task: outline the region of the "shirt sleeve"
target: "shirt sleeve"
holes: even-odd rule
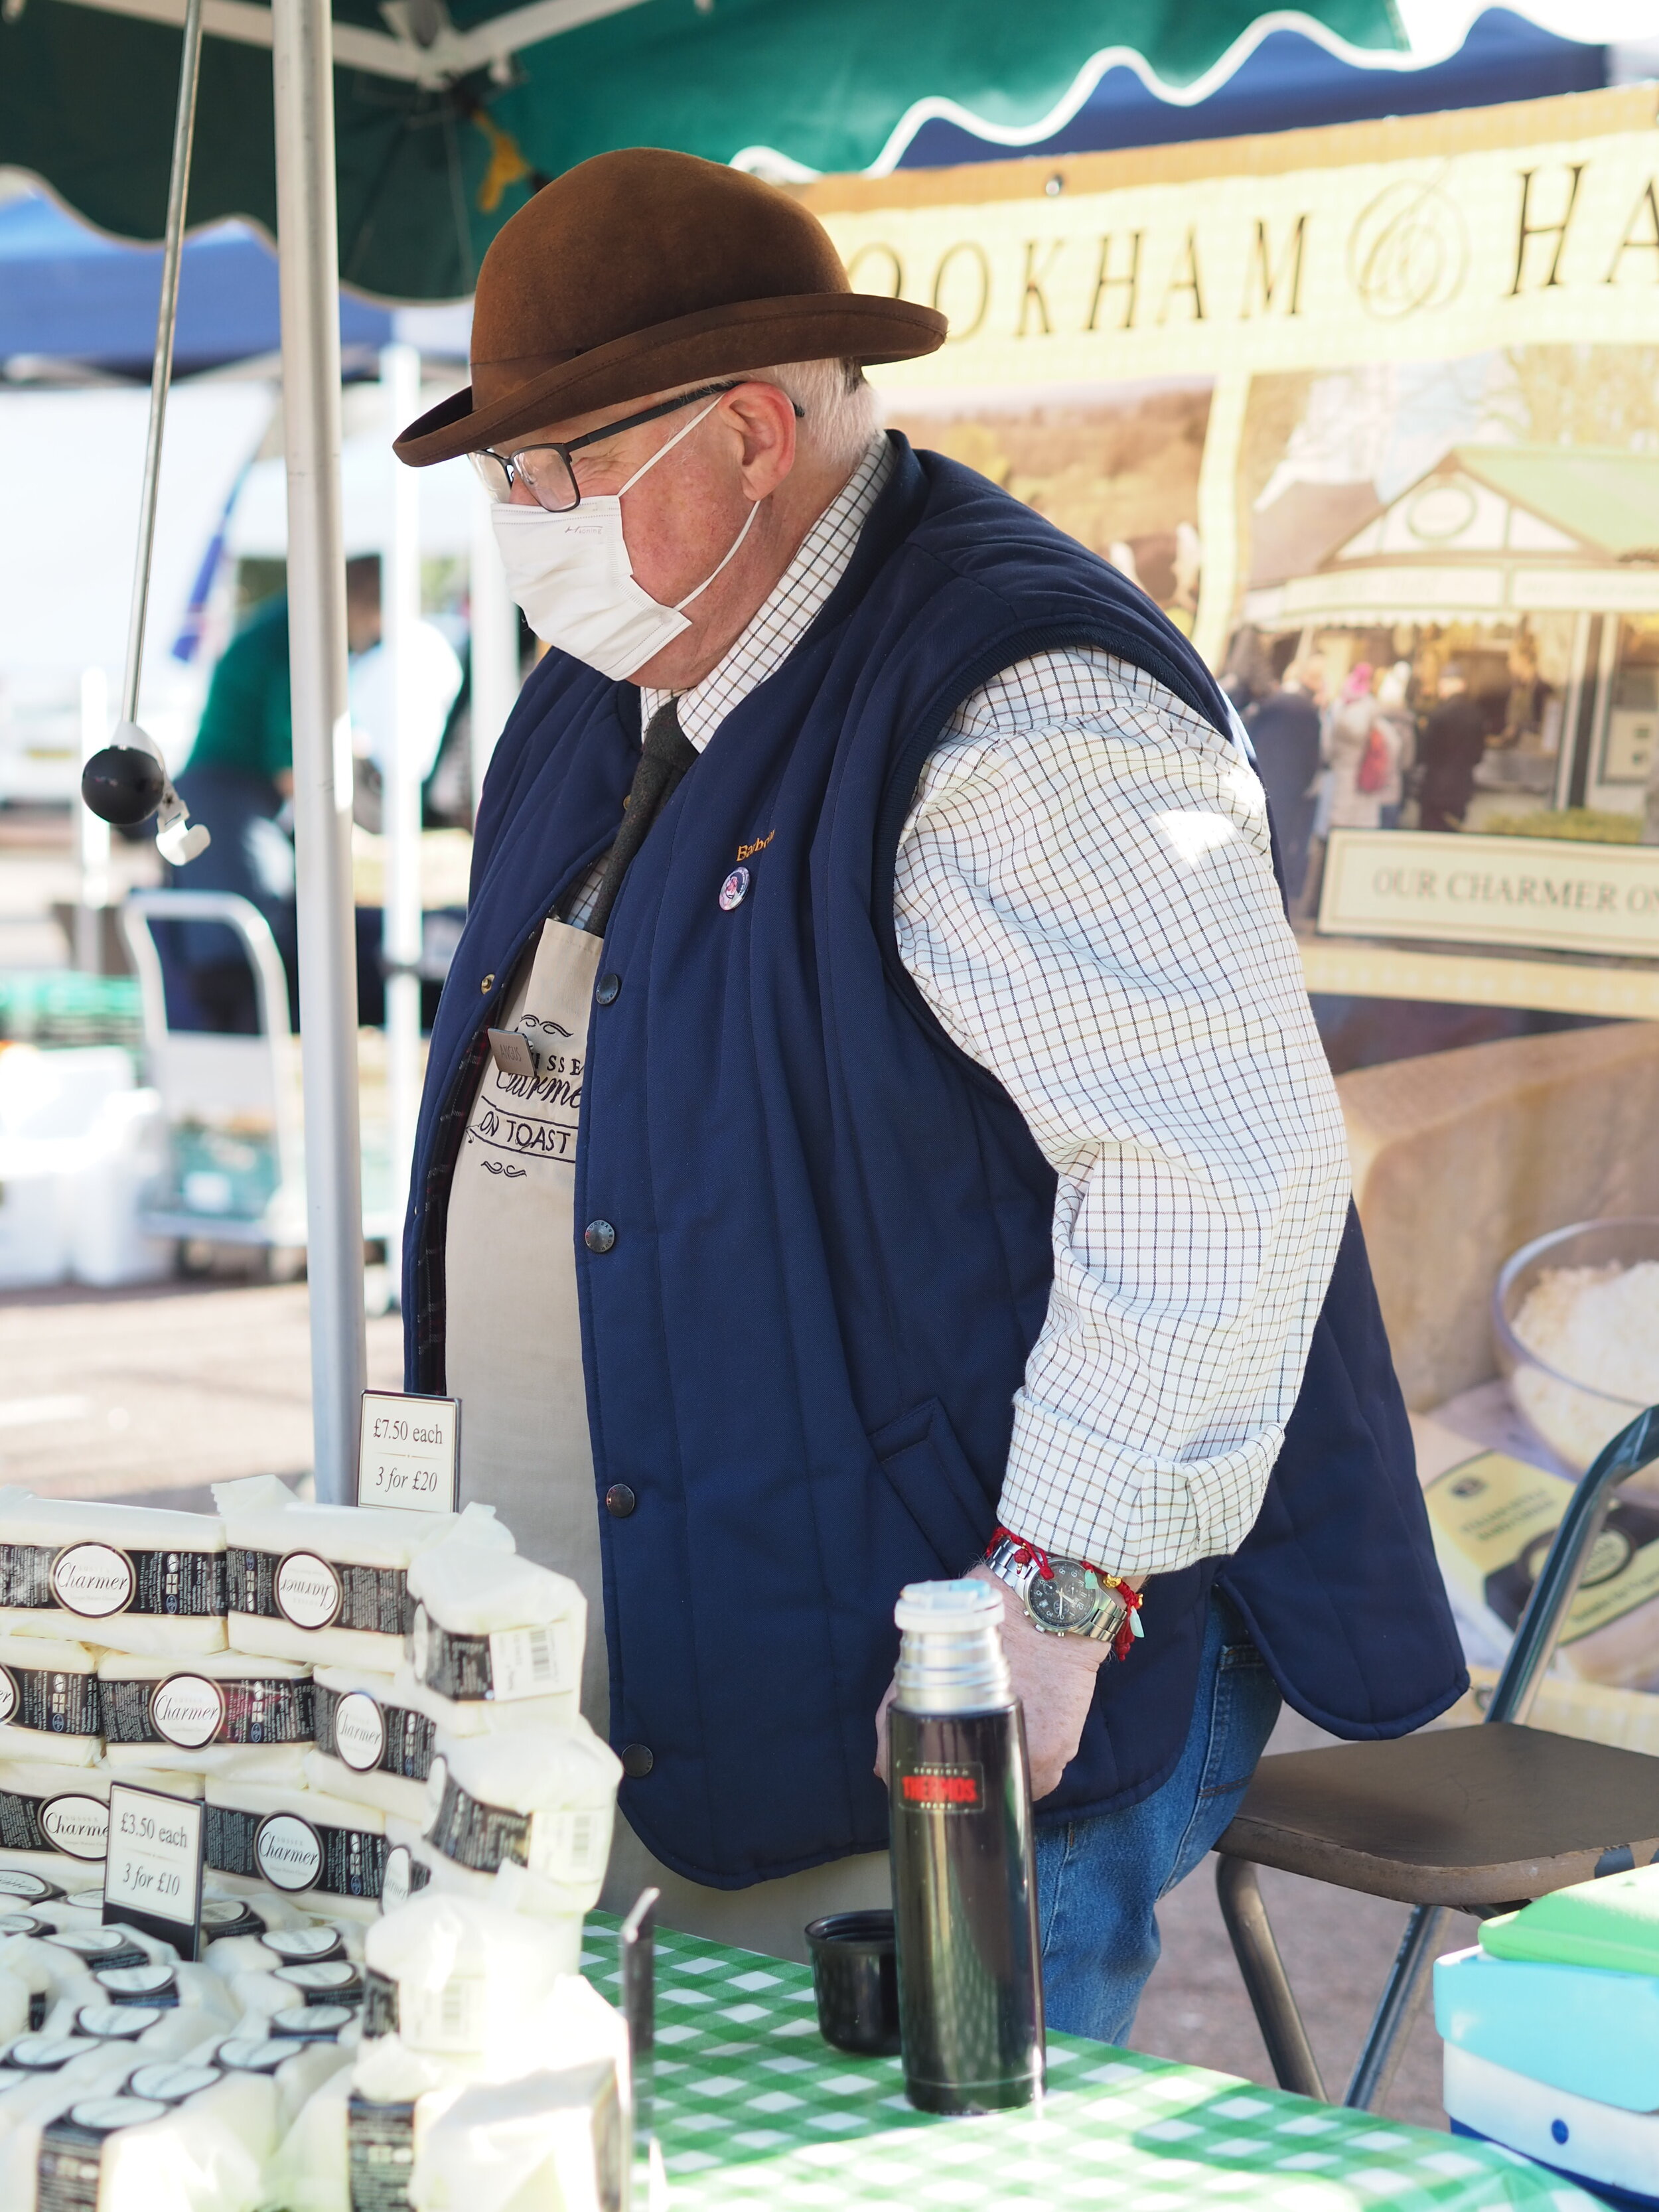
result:
[[[1048,1549],[1124,1573],[1168,1571],[1237,1548],[1255,1521],[1297,1393],[1346,1214],[1350,1181],[1344,1126],[1273,874],[1263,790],[1238,749],[1143,672],[1100,653],[1048,654],[1006,670],[960,710],[925,769],[897,854],[894,907],[900,956],[948,1036],[1002,1082],[1057,1176],[1050,1304],[1018,1395],[1000,1514],[1006,1527]]]

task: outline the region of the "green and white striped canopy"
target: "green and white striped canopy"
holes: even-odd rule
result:
[[[493,233],[538,183],[599,152],[630,144],[659,144],[781,175],[865,169],[895,159],[920,118],[933,112],[1034,137],[1062,118],[1111,63],[1136,59],[1169,88],[1188,88],[1220,64],[1262,15],[1251,0],[334,0],[341,278],[373,295],[411,301],[463,295]],[[127,238],[155,239],[162,228],[184,0],[6,0],[0,10],[0,164],[29,170],[99,228]],[[189,216],[192,224],[236,214],[275,229],[270,9],[262,0],[209,0]],[[1310,27],[1372,51],[1404,46],[1390,0],[1312,0],[1272,23]]]

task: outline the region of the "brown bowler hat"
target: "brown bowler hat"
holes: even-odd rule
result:
[[[681,385],[796,361],[842,357],[869,364],[924,356],[942,343],[948,326],[943,314],[908,301],[853,292],[834,246],[818,220],[787,194],[745,173],[676,152],[639,148],[594,156],[543,188],[499,231],[479,270],[471,337],[471,360],[499,395],[480,406],[469,387],[421,416],[394,443],[400,459],[418,467],[498,443],[544,425]]]

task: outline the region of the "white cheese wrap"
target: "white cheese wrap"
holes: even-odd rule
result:
[[[208,1862],[218,1886],[230,1895],[278,1896],[320,1917],[365,1919],[379,1916],[380,1877],[386,1853],[385,1816],[375,1808],[294,1786],[213,1776],[206,1778]]]
[[[302,1785],[304,1753],[310,1746],[313,1705],[308,1666],[298,1662],[230,1650],[198,1656],[103,1654],[98,1667],[106,1729],[105,1763],[116,1771],[165,1759],[179,1770]]]
[[[562,1945],[554,1930],[488,1902],[427,1891],[367,1929],[364,1946],[365,1966],[396,1986],[397,2034],[406,2049],[433,2056],[477,2059],[497,2078],[537,2063],[546,2037],[549,2007],[562,1966]]]
[[[408,1584],[414,1607],[409,1662],[416,1682],[443,1701],[446,1726],[454,1735],[489,1733],[532,1722],[544,1724],[573,1722],[577,1718],[586,1623],[586,1601],[573,1580],[520,1557],[499,1559],[457,1545],[427,1553],[411,1566]]]
[[[622,1764],[580,1718],[563,1729],[532,1726],[510,1734],[459,1739],[440,1735],[428,1797],[431,1810],[424,1836],[428,1854],[476,1878],[492,1877],[501,1866],[521,1869],[523,1893],[540,1911],[585,1913],[597,1903],[609,1855]]]
[[[398,1662],[409,1620],[406,1574],[412,1561],[428,1549],[457,1541],[499,1557],[512,1554],[514,1540],[489,1507],[474,1504],[459,1516],[301,1503],[274,1477],[261,1477],[213,1486],[228,1544],[228,1637],[232,1648],[321,1664],[357,1665],[390,1673]]]
[[[112,1781],[119,1780],[187,1799],[201,1797],[201,1777],[150,1766],[116,1776],[104,1767],[70,1768],[47,1761],[0,1760],[0,1867],[32,1871],[65,1888],[73,1888],[79,1879],[100,1881],[106,1854],[108,1796]]]
[[[417,1823],[425,1814],[426,1784],[436,1730],[444,1716],[443,1704],[417,1685],[405,1668],[393,1676],[360,1668],[322,1667],[315,1671],[318,1743],[304,1762],[309,1786]]]
[[[110,1503],[38,1498],[19,1490],[0,1490],[0,1633],[70,1638],[132,1652],[203,1652],[225,1649],[223,1528],[217,1516]]]
[[[101,1719],[96,1674],[101,1653],[97,1645],[52,1637],[0,1633],[0,1759],[22,1759],[80,1766],[95,1764],[102,1752]]]

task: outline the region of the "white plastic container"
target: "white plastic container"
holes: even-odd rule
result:
[[[188,1659],[112,1653],[103,1656],[98,1668],[107,1736],[106,1759],[112,1771],[166,1760],[183,1771],[301,1784],[304,1755],[313,1739],[313,1699],[309,1669],[302,1663],[230,1650]]]
[[[299,1503],[275,1477],[258,1477],[212,1487],[230,1546],[228,1581],[228,1633],[231,1648],[319,1664],[359,1666],[389,1674],[398,1664],[410,1619],[407,1575],[412,1561],[431,1548],[453,1541],[498,1558],[512,1555],[514,1538],[487,1506],[474,1504],[458,1516]]]
[[[0,1633],[67,1638],[130,1652],[198,1653],[225,1649],[224,1533],[217,1516],[91,1501],[38,1498],[19,1490],[0,1490]]]
[[[1443,2105],[1449,2118],[1464,2129],[1597,2188],[1607,2185],[1628,2192],[1640,2203],[1659,2203],[1659,2113],[1636,2112],[1597,2102],[1565,2090],[1550,2087],[1449,2043],[1443,2049]]]

